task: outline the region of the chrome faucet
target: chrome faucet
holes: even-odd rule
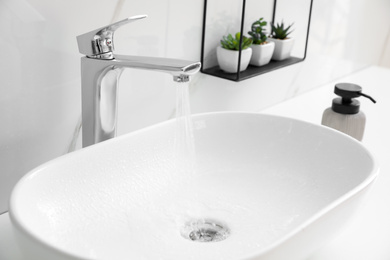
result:
[[[77,40],[80,53],[87,56],[81,58],[82,109],[82,127],[83,147],[85,147],[115,137],[116,133],[117,109],[117,86],[119,78],[124,68],[132,68],[157,71],[171,74],[175,82],[186,82],[190,80],[190,76],[198,72],[201,66],[200,62],[196,62],[164,58],[121,55],[114,54],[113,36],[116,29],[128,23],[148,17],[145,14],[128,18],[81,35],[77,36]]]

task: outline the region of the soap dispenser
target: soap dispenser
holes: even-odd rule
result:
[[[337,83],[334,89],[334,93],[340,97],[333,99],[332,106],[326,109],[323,114],[322,121],[322,125],[328,126],[351,136],[360,141],[362,140],[364,133],[366,118],[365,114],[360,110],[360,102],[356,98],[362,96],[367,98],[376,104],[376,101],[371,97],[363,93],[361,87],[355,84],[347,83]]]

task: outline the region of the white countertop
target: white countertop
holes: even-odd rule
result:
[[[390,260],[390,254],[390,83],[390,69],[378,67],[370,67],[292,99],[262,111],[264,113],[285,116],[320,124],[323,111],[331,105],[332,99],[337,96],[333,93],[335,83],[346,82],[358,84],[363,88],[363,93],[370,95],[376,99],[376,105],[364,98],[359,98],[361,105],[361,110],[366,114],[367,120],[365,134],[362,142],[374,155],[377,159],[380,167],[380,173],[373,187],[357,215],[353,216],[351,221],[336,239],[318,251],[307,260]]]
[[[390,127],[390,69],[378,67],[370,67],[363,70],[287,101],[262,111],[263,113],[286,116],[320,124],[323,110],[331,105],[331,100],[335,97],[333,90],[335,83],[344,82],[355,83],[363,87],[363,92],[375,98],[378,103],[374,105],[371,101],[360,98],[362,111],[367,115],[366,131],[363,142],[377,158],[381,169],[378,179],[358,213],[337,238],[311,256],[308,260],[390,260],[390,254]],[[7,213],[0,215],[0,260],[27,260],[21,256],[13,237],[11,224]]]

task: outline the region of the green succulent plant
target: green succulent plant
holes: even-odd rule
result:
[[[230,50],[239,50],[240,40],[241,36],[240,32],[239,32],[235,34],[235,37],[234,37],[230,34],[227,36],[223,36],[221,41],[220,42],[223,48]],[[248,48],[252,43],[252,39],[244,36],[242,38],[242,50],[244,50]]]
[[[288,38],[286,37],[293,31],[288,31],[290,30],[293,23],[287,27],[285,28],[284,29],[284,24],[282,20],[281,24],[276,24],[276,26],[272,24],[272,35],[271,33],[272,38],[278,39],[282,39],[281,40]]]
[[[263,27],[267,25],[267,22],[262,20],[264,19],[262,18],[260,18],[260,19],[254,22],[251,27],[251,31],[248,32],[249,35],[252,36],[253,42],[253,44],[257,44],[258,45],[266,43],[267,38],[265,30]]]

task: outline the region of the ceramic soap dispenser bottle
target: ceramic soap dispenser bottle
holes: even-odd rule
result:
[[[333,99],[332,106],[324,111],[322,119],[322,125],[328,126],[351,136],[360,141],[362,140],[364,133],[365,128],[366,118],[365,114],[360,110],[360,102],[356,98],[362,96],[367,98],[376,104],[376,101],[371,97],[363,93],[361,87],[355,84],[347,83],[337,83],[334,89],[334,93],[340,97]]]

